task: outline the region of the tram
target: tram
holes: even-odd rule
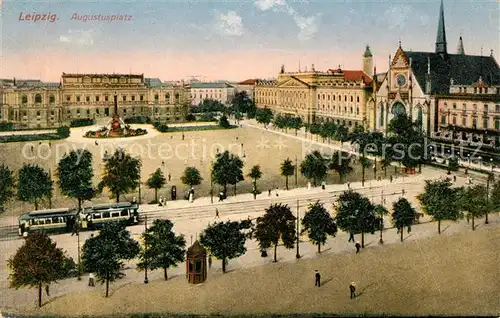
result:
[[[28,232],[40,230],[51,232],[67,232],[71,230],[78,213],[78,209],[62,208],[57,209],[50,209],[33,211],[22,215],[19,218],[19,235],[23,236],[27,236]]]
[[[121,203],[101,204],[92,205],[82,208],[81,213],[78,213],[78,209],[74,208],[65,208],[42,210],[34,211],[24,214],[19,217],[19,236],[27,236],[29,232],[40,230],[50,232],[72,232],[76,222],[79,222],[79,228],[82,230],[94,230],[100,228],[107,222],[121,221],[129,225],[135,225],[139,223],[139,207],[138,203],[122,202]]]

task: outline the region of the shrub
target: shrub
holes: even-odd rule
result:
[[[2,122],[0,122],[0,131],[11,131],[15,128],[14,127],[13,123],[8,122],[4,121]]]
[[[89,118],[84,118],[86,119],[75,119],[71,121],[70,127],[80,127],[94,125],[96,121]]]
[[[66,138],[70,136],[70,131],[69,127],[65,126],[64,126],[57,128],[57,135],[61,137],[59,138]]]
[[[167,125],[166,124],[162,124],[158,122],[155,122],[153,126],[154,126],[154,128],[158,130],[160,132],[167,132],[169,130]]]
[[[194,114],[190,113],[186,116],[186,120],[189,121],[194,121],[196,120],[196,116]]]
[[[220,118],[219,122],[219,126],[226,129],[230,127],[230,124],[227,117],[224,115]]]
[[[151,121],[150,117],[146,116],[131,116],[133,117],[128,117],[124,119],[124,122],[127,124],[147,124],[151,123]]]

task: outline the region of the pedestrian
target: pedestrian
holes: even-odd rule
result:
[[[355,242],[354,233],[352,232],[349,233],[349,238],[348,242]]]
[[[163,168],[165,166],[165,162],[163,160],[161,164],[162,166]]]
[[[268,189],[268,197],[271,197],[271,189]]]
[[[276,197],[279,197],[278,188],[277,186],[276,191]]]
[[[171,175],[169,172],[168,174],[168,179],[169,183],[171,179]]]
[[[347,186],[350,191],[351,187],[350,182],[348,182],[347,185]]]
[[[224,195],[225,194],[221,191],[219,195],[219,202],[223,202]]]
[[[352,281],[349,287],[350,293],[350,299],[352,299],[356,297],[356,292],[355,294],[356,290],[355,283],[353,282]]]
[[[391,174],[390,179],[391,184],[393,181],[393,176]]]
[[[89,273],[89,279],[88,286],[91,287],[95,287],[94,276],[94,274],[93,273]]]
[[[321,276],[318,270],[315,270],[315,286],[320,287],[321,284],[320,283]]]
[[[49,288],[49,284],[48,283],[45,287],[45,289],[47,296],[50,296]]]
[[[457,179],[457,178],[454,174],[453,179],[455,183]]]
[[[208,261],[209,269],[211,268],[212,264],[212,255],[209,255]]]
[[[215,218],[219,218],[219,212],[217,207],[216,209],[216,213]]]
[[[359,242],[356,242],[355,246],[356,250],[356,254],[358,254],[360,252],[361,244],[360,246]]]
[[[159,207],[163,206],[163,197],[160,197],[159,201],[158,202],[158,206],[161,206]]]

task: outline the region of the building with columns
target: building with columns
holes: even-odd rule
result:
[[[215,100],[226,106],[230,106],[233,98],[235,94],[235,88],[231,85],[225,82],[193,82],[190,86],[190,106],[198,106],[203,100],[208,99]]]
[[[372,79],[370,75],[373,62],[373,58],[368,45],[363,55],[363,70],[343,70],[340,66],[336,69],[330,69],[326,71],[316,71],[313,64],[310,71],[286,72],[283,65],[280,73],[276,79],[268,80],[257,80],[255,87],[255,101],[258,108],[267,107],[277,114],[285,114],[301,117],[304,123],[332,121],[353,128],[359,125],[366,126],[368,122],[366,105],[372,94]]]
[[[497,119],[500,114],[496,113],[500,95],[500,69],[492,54],[488,56],[466,55],[462,38],[460,37],[456,55],[448,53],[443,4],[441,0],[437,34],[434,52],[421,52],[405,51],[400,44],[393,58],[389,55],[389,69],[385,78],[379,87],[373,88],[376,92],[368,104],[371,129],[386,132],[391,119],[398,114],[405,113],[420,124],[421,130],[429,136],[441,136],[440,130],[453,126],[457,127],[485,129],[498,131]],[[488,111],[485,119],[484,108]]]
[[[119,114],[122,118],[134,116],[149,116],[152,120],[169,122],[184,120],[188,110],[189,92],[183,85],[174,85],[163,82],[157,78],[145,78],[143,74],[69,74],[63,73],[59,83],[49,83],[38,80],[2,80],[1,93],[0,121],[8,121],[22,127],[57,127],[70,124],[71,120],[83,118],[97,119],[113,115],[114,94],[118,96]]]

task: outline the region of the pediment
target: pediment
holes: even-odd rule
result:
[[[405,68],[409,66],[409,63],[401,47],[399,47],[395,55],[391,64],[391,67],[398,68]]]
[[[289,87],[296,88],[308,88],[309,86],[308,84],[298,79],[294,78],[289,78],[291,79],[286,80],[278,85],[278,87],[283,88]]]

